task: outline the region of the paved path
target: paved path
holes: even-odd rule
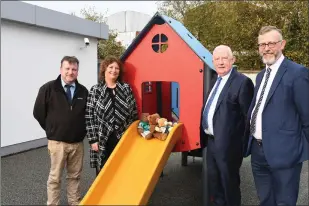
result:
[[[1,201],[2,205],[44,205],[46,202],[46,184],[49,168],[49,158],[47,152],[47,147],[37,149],[8,157],[1,158]],[[165,176],[160,179],[150,200],[148,205],[155,206],[160,205],[177,206],[186,205],[190,206],[197,205],[201,205],[202,199],[201,171],[202,167],[200,158],[195,158],[194,163],[192,157],[188,157],[188,167],[181,167],[181,155],[178,153],[173,153],[170,157],[164,171]],[[241,177],[242,203],[245,205],[258,205],[256,193],[253,182],[249,159],[245,159],[241,171]],[[95,171],[89,167],[88,144],[85,148],[85,162],[82,181],[82,191],[84,195],[93,181],[95,177]],[[308,161],[304,165],[301,178],[300,193],[298,205],[308,205]],[[65,192],[65,185],[62,184],[61,204],[67,204]],[[63,182],[65,184],[64,171]]]

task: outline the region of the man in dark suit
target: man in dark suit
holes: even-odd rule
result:
[[[205,152],[207,151],[207,158],[203,160],[205,163],[207,159],[207,170],[204,174],[205,176],[207,172],[208,185],[202,185],[209,188],[209,193],[213,203],[217,205],[240,206],[241,202],[239,169],[242,163],[243,155],[243,140],[245,129],[245,124],[249,107],[253,97],[254,87],[251,79],[233,69],[233,65],[235,59],[230,48],[224,45],[220,45],[213,50],[213,61],[216,72],[211,81],[211,88],[207,95],[207,100],[204,104],[201,113],[200,137],[201,147],[204,148],[207,146],[203,156],[206,157]]]
[[[286,42],[283,38],[280,30],[272,26],[262,27],[259,33],[258,40],[259,52],[264,64],[266,64],[265,69],[258,74],[256,80],[256,86],[253,100],[248,113],[246,151],[245,156],[251,155],[251,164],[256,187],[261,206],[271,206],[284,205],[292,206],[296,205],[298,196],[300,176],[302,167],[302,162],[308,160],[309,126],[309,70],[302,66],[297,64],[283,56],[282,51],[284,49]]]

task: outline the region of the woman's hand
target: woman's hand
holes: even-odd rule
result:
[[[92,150],[97,151],[98,151],[98,143],[95,143],[91,144],[91,146]]]

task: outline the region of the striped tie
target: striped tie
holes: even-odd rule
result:
[[[267,68],[266,78],[264,84],[258,101],[252,116],[250,131],[251,136],[253,133],[254,135],[254,133],[256,129],[256,120],[257,114],[261,104],[264,94],[266,86],[267,86],[268,80],[270,76],[271,69],[269,68]]]

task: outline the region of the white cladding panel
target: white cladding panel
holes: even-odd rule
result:
[[[2,20],[1,23],[1,147],[12,145],[42,138],[46,136],[45,133],[33,116],[33,108],[39,88],[45,83],[51,80],[56,79],[60,71],[60,62],[64,55],[76,56],[80,62],[80,66],[78,79],[81,84],[85,85],[88,89],[97,82],[97,39],[88,37],[90,41],[90,46],[86,48],[80,49],[84,44],[84,36],[77,35],[18,23]]]

